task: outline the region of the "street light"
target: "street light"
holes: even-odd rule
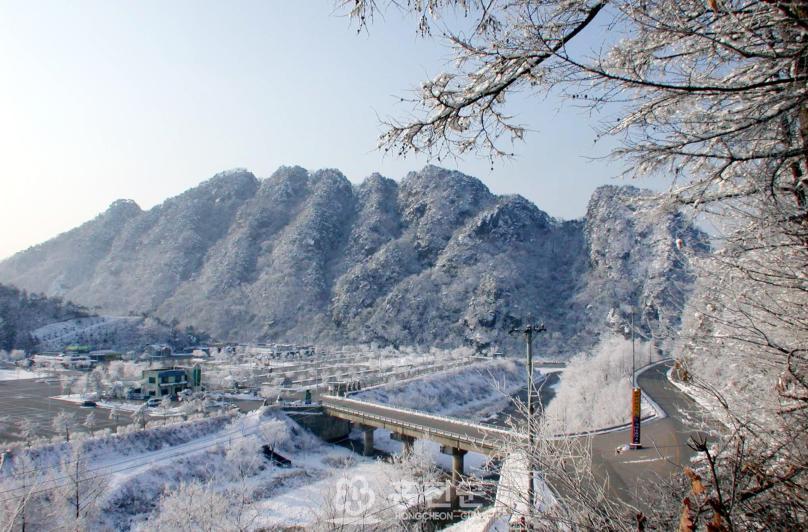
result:
[[[528,512],[532,513],[534,502],[534,483],[532,463],[533,441],[534,406],[533,397],[533,355],[532,346],[533,336],[538,333],[547,331],[543,323],[537,324],[532,323],[532,317],[528,316],[528,325],[511,329],[509,334],[524,334],[526,342],[528,396],[527,398],[528,416],[527,430],[528,434],[528,487],[527,497],[528,505]]]

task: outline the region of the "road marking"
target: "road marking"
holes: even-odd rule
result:
[[[619,462],[617,463],[624,464],[632,464],[659,461],[664,459],[660,457],[655,457],[653,458],[644,459],[625,461]]]

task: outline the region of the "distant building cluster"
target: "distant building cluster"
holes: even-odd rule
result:
[[[255,345],[241,345],[245,354],[252,355],[258,360],[262,360],[266,361],[273,360],[294,359],[313,356],[317,353],[314,346],[310,345],[284,344],[257,344]]]
[[[83,354],[61,353],[41,353],[33,356],[33,362],[36,366],[55,369],[92,369],[97,362],[87,355]]]

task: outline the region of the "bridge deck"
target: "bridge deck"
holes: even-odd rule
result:
[[[392,407],[334,396],[322,396],[319,401],[327,414],[359,424],[376,428],[384,428],[403,435],[434,441],[448,447],[487,454],[492,454],[502,449],[503,444],[512,439],[519,438],[516,434],[506,430],[494,427]]]

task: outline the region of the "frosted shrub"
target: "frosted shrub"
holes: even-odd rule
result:
[[[548,405],[546,413],[549,424],[557,431],[579,431],[595,429],[628,422],[630,418],[632,351],[630,340],[612,336],[604,338],[591,355],[583,353],[572,358],[563,374],[556,396]],[[637,343],[635,347],[637,352],[647,351],[647,344]]]
[[[212,485],[195,482],[181,484],[172,492],[167,492],[161,497],[158,510],[154,518],[142,530],[150,529],[197,532],[195,531],[233,530],[238,528],[234,525],[239,521],[227,494],[216,491]]]
[[[234,442],[227,450],[225,457],[227,471],[232,480],[241,480],[252,476],[256,474],[262,464],[262,455],[261,457],[259,446],[254,437],[248,437]]]

